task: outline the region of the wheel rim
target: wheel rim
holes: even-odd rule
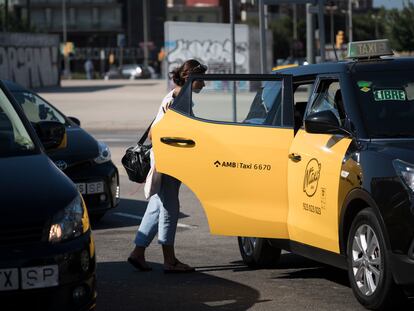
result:
[[[252,256],[257,242],[257,238],[243,237],[241,238],[242,242],[242,245],[244,253],[248,256]]]
[[[352,267],[354,279],[361,293],[366,296],[370,296],[374,294],[382,276],[381,248],[377,237],[373,229],[368,225],[365,224],[358,227],[355,233],[352,245]]]

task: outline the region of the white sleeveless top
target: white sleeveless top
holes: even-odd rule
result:
[[[144,192],[146,199],[148,199],[159,191],[161,184],[161,178],[162,174],[157,172],[155,166],[155,161],[154,156],[153,149],[151,149],[150,154],[151,163],[151,167],[146,180],[144,188]],[[162,119],[169,106],[173,103],[174,99],[173,95],[174,91],[173,90],[167,94],[162,101],[156,117],[153,122],[151,128]]]

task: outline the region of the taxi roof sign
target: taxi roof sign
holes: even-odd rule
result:
[[[362,41],[354,42],[350,42],[348,45],[348,53],[347,58],[359,59],[374,58],[378,58],[381,56],[393,55],[393,52],[390,46],[388,39],[383,39],[381,40]]]

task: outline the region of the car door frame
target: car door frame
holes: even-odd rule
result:
[[[336,206],[332,207],[337,217],[331,217],[330,220],[336,222],[325,225],[335,227],[331,231],[335,232],[335,237],[331,239],[325,239],[315,231],[322,230],[319,223],[314,230],[310,229],[317,218],[313,217],[324,210],[316,210],[317,206],[312,205],[308,205],[308,215],[297,214],[299,210],[306,210],[305,206],[301,207],[295,205],[291,199],[292,193],[292,189],[288,189],[289,193],[289,215],[288,222],[289,232],[293,241],[325,250],[336,253],[340,252],[339,228],[340,206]],[[331,73],[327,74],[321,74],[316,77],[315,83],[305,111],[304,120],[309,115],[309,111],[316,100],[318,95],[317,91],[323,81],[330,80],[337,80],[342,91],[343,84],[342,78],[340,73]],[[344,137],[337,141],[331,140],[334,147],[338,142],[341,147],[338,157],[344,157],[352,140]],[[317,134],[307,133],[305,129],[301,129],[302,133],[300,135],[328,135],[326,134]],[[336,180],[338,191],[340,182],[340,168]],[[291,172],[291,161],[288,166],[288,174],[291,179]],[[303,226],[301,229],[296,223],[300,220]],[[328,199],[335,191],[331,191],[327,195]],[[292,141],[292,148],[295,149],[295,141]],[[338,203],[337,196],[334,196],[334,202]],[[343,107],[347,116],[348,116],[344,103]],[[309,154],[312,161],[312,149]],[[310,136],[307,141],[312,141],[312,136]],[[292,182],[289,182],[289,187],[292,187]],[[298,190],[294,192],[298,195]],[[308,216],[308,220],[303,219]],[[333,134],[330,139],[334,138]],[[346,139],[341,142],[341,139]],[[322,191],[328,191],[326,189]]]
[[[282,175],[287,173],[287,153],[294,135],[293,106],[293,76],[278,74],[232,74],[220,75],[192,75],[163,118],[153,129],[153,143],[158,171],[170,175],[184,182],[196,195],[204,208],[209,224],[211,232],[215,234],[238,236],[252,236],[287,239],[287,212],[288,208],[286,178]],[[281,159],[276,157],[284,168],[279,181],[285,185],[281,188],[286,199],[284,204],[271,203],[285,210],[286,215],[277,214],[282,219],[277,221],[278,229],[272,232],[273,219],[267,219],[262,215],[258,216],[254,215],[256,209],[260,214],[260,205],[251,207],[249,212],[245,206],[236,211],[231,202],[231,193],[227,199],[228,208],[219,205],[223,204],[211,196],[214,190],[209,189],[211,195],[206,199],[201,186],[208,187],[200,182],[191,182],[188,172],[184,173],[177,168],[174,170],[168,161],[165,147],[162,142],[174,137],[164,137],[164,133],[173,128],[172,124],[166,124],[173,118],[179,120],[181,129],[174,128],[171,133],[179,133],[174,136],[182,141],[189,141],[187,133],[189,129],[182,129],[188,123],[192,126],[191,138],[197,135],[197,127],[203,126],[203,134],[207,133],[206,127],[210,126],[209,130],[214,129],[213,125],[217,123],[222,131],[230,131],[241,132],[245,134],[249,131],[260,134],[266,131],[266,137],[277,135],[277,131],[284,130],[283,137],[289,137],[284,143],[272,144],[283,154]],[[264,125],[246,124],[202,119],[191,114],[191,98],[185,98],[191,91],[191,85],[194,80],[265,81],[282,81],[282,92],[280,126],[274,126],[274,118],[271,125]],[[175,155],[180,155],[185,159],[184,151],[194,150],[194,146],[200,146],[200,140],[197,136],[193,144],[182,149]],[[192,157],[190,161],[202,161],[201,156]],[[203,171],[203,178],[209,178],[209,174]],[[269,212],[269,207],[266,211],[273,215],[277,209]],[[232,155],[240,155],[237,149]],[[210,146],[214,153],[215,146]],[[273,169],[274,174],[280,170]],[[207,160],[203,165],[207,168]],[[221,192],[217,197],[223,197]],[[252,150],[258,154],[259,150]],[[237,179],[237,183],[244,182]],[[210,184],[209,188],[216,187]],[[247,185],[250,180],[245,180]],[[266,198],[274,194],[270,193]],[[286,151],[281,151],[284,147]],[[240,228],[243,223],[244,228]],[[248,149],[247,153],[252,152]]]

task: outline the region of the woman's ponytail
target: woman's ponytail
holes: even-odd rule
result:
[[[183,86],[185,83],[188,77],[191,73],[199,73],[203,74],[207,70],[207,66],[203,65],[198,61],[194,59],[190,59],[183,63],[182,65],[175,68],[169,73],[169,76],[177,86]]]

